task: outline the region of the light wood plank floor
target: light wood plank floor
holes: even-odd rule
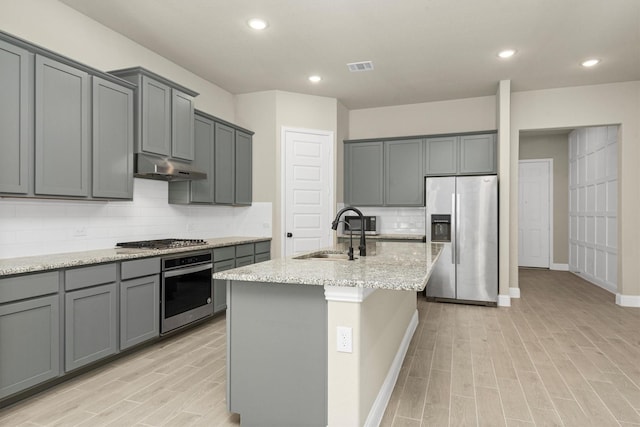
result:
[[[493,308],[419,302],[420,323],[412,341],[399,378],[381,424],[385,427],[472,426],[595,426],[640,426],[640,309],[617,307],[613,295],[567,272],[520,269],[521,299],[514,299],[510,308]]]
[[[613,295],[568,273],[539,270],[520,270],[521,300],[513,300],[510,308],[491,308],[418,301],[420,320],[381,426],[580,426],[640,426],[640,310],[615,306]],[[227,413],[225,398],[225,321],[222,317],[76,378],[0,412],[0,426],[239,426],[239,416]]]

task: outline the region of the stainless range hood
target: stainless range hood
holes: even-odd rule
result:
[[[206,179],[208,174],[195,170],[189,163],[170,158],[158,157],[141,153],[135,154],[135,171],[134,176],[141,178],[169,181],[178,181]]]

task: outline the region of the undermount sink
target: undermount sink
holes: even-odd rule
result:
[[[293,258],[300,260],[329,260],[344,261],[348,261],[349,259],[348,255],[344,253],[313,253],[311,254],[303,255]]]

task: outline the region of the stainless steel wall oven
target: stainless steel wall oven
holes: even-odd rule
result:
[[[161,303],[161,316],[160,333],[164,334],[200,319],[213,315],[213,291],[212,268],[212,252],[199,252],[170,257],[162,258]]]

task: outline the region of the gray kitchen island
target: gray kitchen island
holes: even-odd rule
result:
[[[367,246],[367,256],[348,261],[345,255],[348,244],[339,244],[334,247],[293,257],[283,258],[213,274],[215,279],[227,280],[227,380],[227,405],[231,412],[240,413],[242,426],[347,426],[378,425],[391,394],[410,341],[418,323],[416,293],[423,290],[443,246],[437,243],[370,242]]]

